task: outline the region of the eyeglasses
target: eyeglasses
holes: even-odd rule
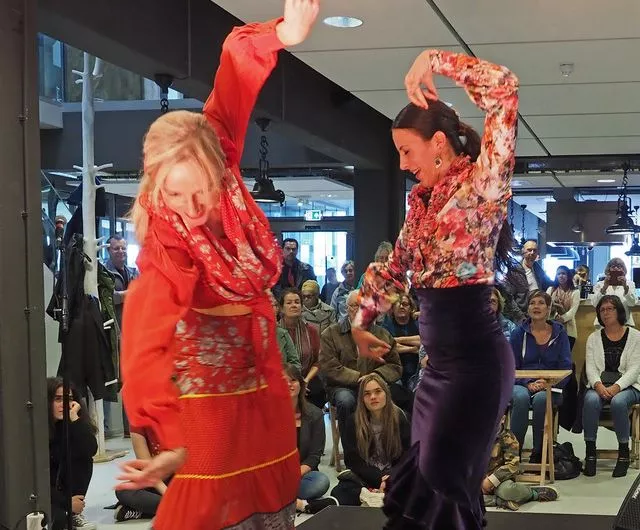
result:
[[[605,306],[600,308],[600,313],[604,313],[615,312],[617,311],[616,308],[608,306]]]

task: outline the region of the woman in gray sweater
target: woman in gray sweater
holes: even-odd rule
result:
[[[596,472],[596,440],[600,414],[604,404],[609,404],[615,430],[619,445],[617,462],[613,472],[613,477],[621,477],[626,475],[630,461],[629,443],[630,427],[629,414],[631,406],[640,402],[640,331],[627,326],[625,306],[616,295],[604,295],[595,308],[598,321],[603,328],[593,332],[587,340],[585,368],[589,389],[585,395],[583,413],[584,438],[586,446],[585,476],[594,476]]]

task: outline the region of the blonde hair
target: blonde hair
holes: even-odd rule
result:
[[[403,449],[400,434],[400,415],[404,413],[392,402],[389,386],[378,373],[370,373],[363,378],[359,386],[358,399],[355,416],[356,443],[358,452],[361,458],[368,462],[372,456],[371,450],[375,437],[371,423],[371,415],[364,402],[364,394],[366,385],[371,382],[376,382],[386,395],[386,402],[381,415],[382,430],[380,438],[381,445],[389,464],[393,463],[402,453]]]
[[[146,133],[143,146],[144,169],[137,196],[129,216],[135,227],[136,237],[139,243],[143,244],[148,229],[149,215],[141,203],[141,197],[148,196],[152,206],[157,207],[162,186],[173,165],[187,161],[199,167],[205,175],[209,190],[214,193],[220,189],[225,167],[225,156],[216,133],[204,115],[188,111],[181,110],[167,113],[153,122]]]

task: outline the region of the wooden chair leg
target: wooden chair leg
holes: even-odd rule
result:
[[[330,406],[330,418],[332,437],[332,450],[331,454],[330,465],[335,467],[338,473],[342,471],[342,455],[340,452],[340,434],[337,419],[337,410],[334,406]]]
[[[634,406],[632,409],[632,456],[634,459],[634,464],[636,469],[640,469],[640,406]]]

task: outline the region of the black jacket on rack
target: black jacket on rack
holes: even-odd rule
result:
[[[68,275],[69,321],[69,330],[65,337],[60,324],[59,340],[62,344],[62,355],[66,357],[71,381],[82,395],[86,397],[88,387],[96,400],[105,398],[105,385],[114,381],[116,376],[109,343],[103,327],[103,318],[97,298],[84,293],[85,260],[88,258],[84,255],[82,236],[75,234],[65,248],[65,265]],[[46,313],[57,319],[57,309],[62,309],[62,278],[58,277],[53,294]],[[57,373],[62,376],[62,358]]]

